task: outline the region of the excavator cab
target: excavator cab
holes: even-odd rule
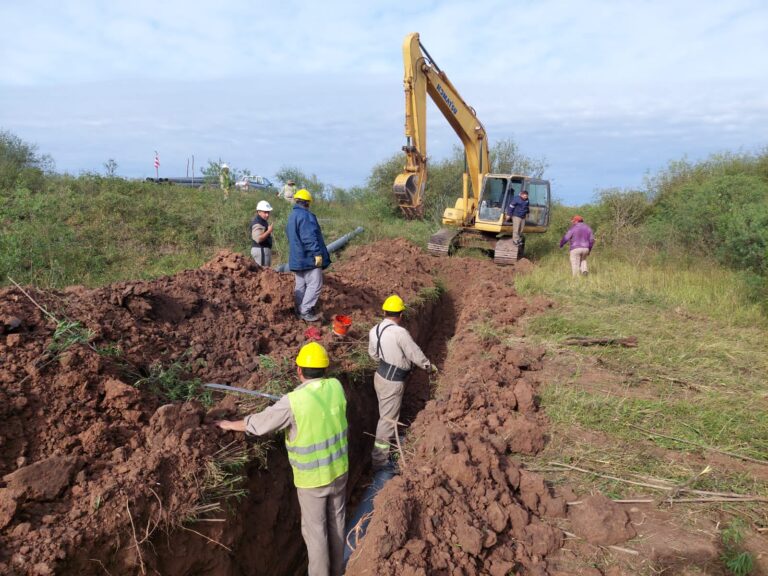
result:
[[[476,228],[489,232],[504,232],[503,228],[509,226],[504,217],[506,211],[514,197],[524,191],[528,192],[530,210],[526,223],[526,230],[530,232],[545,232],[549,222],[550,192],[549,181],[514,175],[489,174],[484,177],[479,207],[476,220]]]

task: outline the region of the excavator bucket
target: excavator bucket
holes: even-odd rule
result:
[[[405,217],[409,219],[419,219],[423,218],[423,206],[418,188],[418,174],[405,172],[398,175],[395,181],[393,188],[398,204]]]

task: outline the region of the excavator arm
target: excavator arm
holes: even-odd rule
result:
[[[453,209],[447,209],[444,218],[461,225],[468,225],[472,219],[479,200],[483,175],[489,171],[489,157],[486,133],[474,110],[461,97],[456,89],[420,42],[418,33],[410,33],[403,43],[405,105],[405,125],[406,145],[402,148],[406,155],[406,165],[404,171],[395,179],[394,192],[404,215],[409,218],[419,218],[423,216],[424,189],[427,176],[426,96],[428,94],[461,140],[465,150],[466,168],[463,179],[463,193]]]

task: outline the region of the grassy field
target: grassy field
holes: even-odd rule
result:
[[[551,442],[543,459],[556,459],[625,478],[661,478],[677,484],[691,481],[700,490],[768,496],[768,476],[752,474],[746,469],[721,463],[712,448],[768,462],[768,346],[768,325],[759,305],[749,299],[750,292],[739,274],[719,268],[657,262],[650,254],[633,261],[628,255],[602,254],[597,249],[590,261],[590,276],[571,278],[566,253],[545,255],[531,274],[517,280],[518,291],[525,295],[545,295],[556,301],[553,310],[528,320],[527,335],[546,346],[551,355],[566,358],[571,370],[543,390],[542,405],[553,426]],[[638,348],[598,347],[567,347],[562,342],[569,336],[608,337],[637,336]],[[609,495],[620,496],[638,491],[637,487],[616,481],[592,477],[581,479],[594,483]],[[768,521],[768,513],[763,505],[739,505],[739,511],[765,526]],[[697,467],[684,455],[691,452],[704,457],[711,469],[699,476],[704,466]],[[672,458],[666,452],[649,453],[645,440],[684,457]],[[602,370],[618,376],[608,384],[593,375]],[[598,443],[583,443],[583,437],[600,438]]]
[[[274,261],[278,263],[287,260],[287,244],[284,232],[290,206],[269,192],[233,190],[228,199],[216,188],[195,189],[96,177],[47,179],[45,191],[36,193],[20,188],[4,196],[0,208],[0,282],[8,284],[8,276],[24,284],[58,288],[74,284],[96,286],[124,279],[147,279],[199,266],[222,248],[246,254],[250,252],[249,224],[259,200],[268,199],[274,207],[275,242]],[[421,244],[436,226],[425,222],[405,222],[392,211],[390,198],[357,200],[350,198],[343,202],[316,201],[313,208],[320,220],[326,241],[331,241],[361,225],[366,231],[357,242],[368,242],[388,237],[407,237]]]

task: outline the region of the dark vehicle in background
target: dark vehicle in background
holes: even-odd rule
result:
[[[235,187],[242,190],[275,188],[274,186],[268,178],[260,176],[247,176],[242,178],[235,183]]]

